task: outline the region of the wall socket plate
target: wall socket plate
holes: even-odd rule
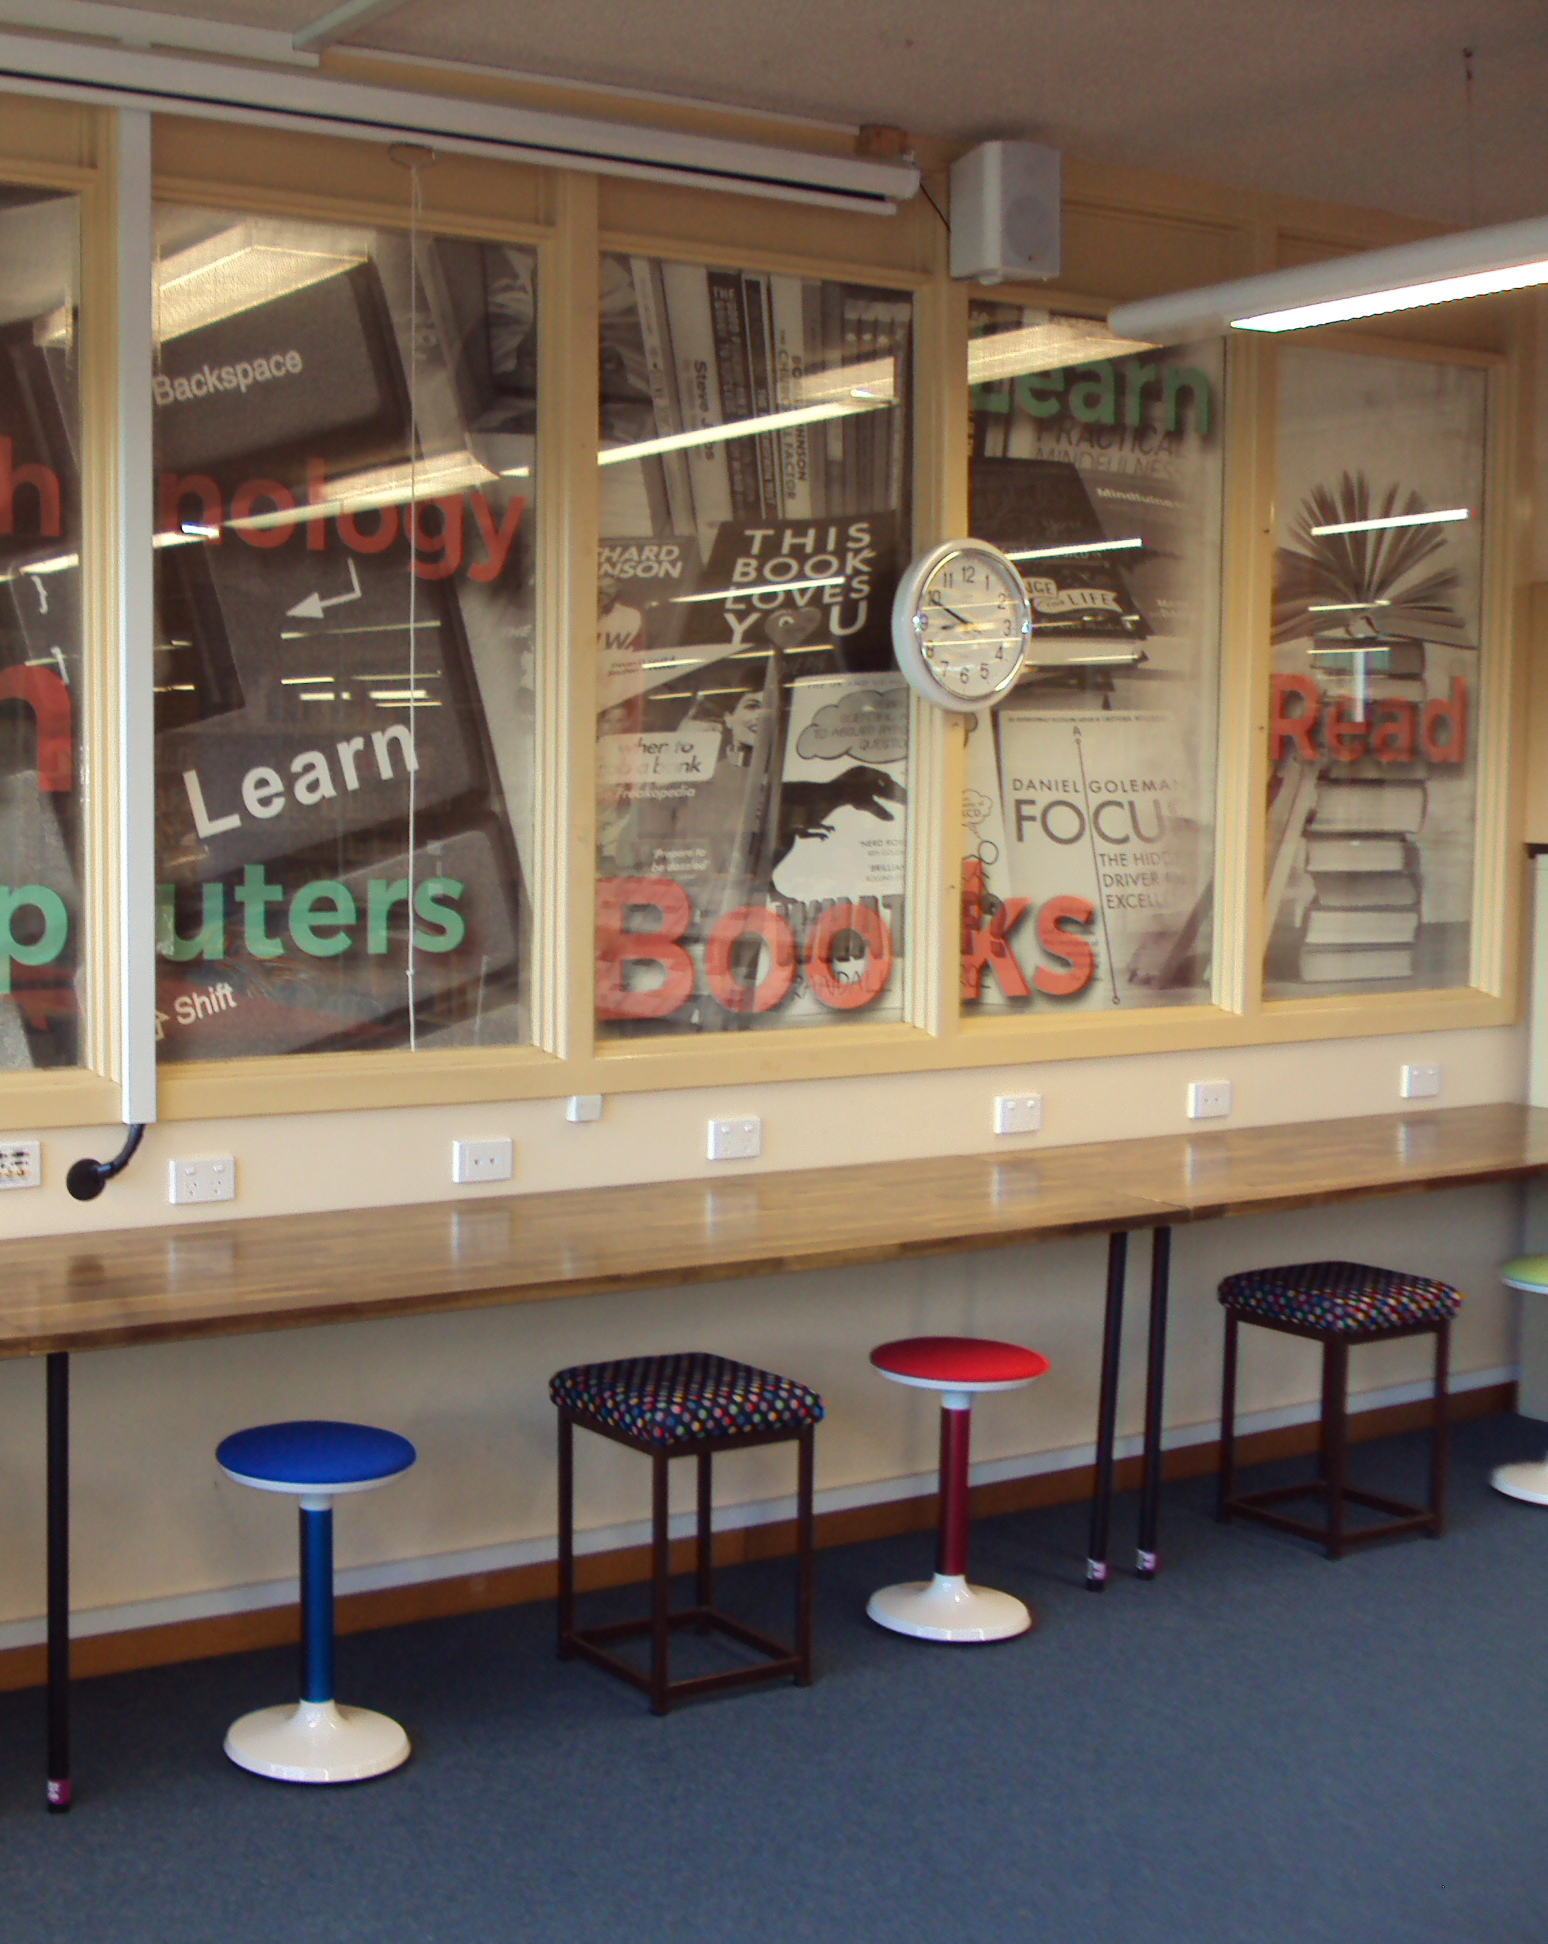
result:
[[[1438,1096],[1442,1093],[1443,1075],[1441,1066],[1437,1064],[1405,1064],[1400,1071],[1400,1096],[1405,1099],[1428,1098]]]
[[[226,1155],[195,1160],[173,1160],[169,1167],[169,1200],[174,1205],[228,1201],[236,1199],[236,1166],[233,1156]]]
[[[1228,1118],[1234,1109],[1234,1083],[1223,1080],[1190,1083],[1187,1096],[1187,1114],[1190,1119]]]
[[[738,1119],[718,1119],[709,1121],[707,1155],[709,1160],[732,1160],[758,1158],[762,1152],[762,1121],[758,1116]]]
[[[1043,1098],[1039,1092],[1026,1095],[996,1097],[994,1104],[994,1131],[999,1135],[1035,1133],[1041,1130],[1043,1122]]]
[[[0,1141],[0,1189],[33,1188],[41,1186],[41,1142],[34,1141]]]
[[[514,1143],[511,1137],[475,1141],[453,1141],[452,1181],[459,1184],[510,1181],[514,1175]]]
[[[604,1096],[596,1094],[571,1096],[566,1103],[566,1119],[573,1123],[590,1123],[600,1121],[603,1115]]]

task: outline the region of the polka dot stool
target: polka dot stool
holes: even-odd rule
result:
[[[781,1677],[805,1686],[812,1680],[815,1576],[813,1507],[815,1427],[825,1415],[821,1397],[804,1383],[708,1353],[677,1353],[571,1367],[553,1376],[549,1393],[558,1411],[559,1561],[558,1649],[561,1660],[578,1655],[648,1693],[654,1713],[666,1715],[675,1701]],[[794,1645],[787,1645],[719,1611],[713,1603],[712,1463],[717,1452],[790,1441],[798,1444],[797,1583]],[[581,1629],[576,1626],[573,1435],[576,1425],[648,1455],[652,1461],[652,1604],[650,1617]],[[696,1601],[688,1608],[671,1609],[668,1468],[673,1457],[697,1458]],[[758,1663],[676,1680],[671,1677],[671,1632],[685,1628],[724,1635],[763,1657]],[[650,1639],[648,1672],[611,1650],[630,1637]]]
[[[302,1629],[300,1702],[253,1711],[231,1725],[224,1751],[239,1766],[275,1780],[316,1784],[358,1781],[396,1769],[411,1752],[407,1734],[394,1720],[369,1710],[339,1706],[334,1699],[334,1649],[332,1507],[336,1496],[374,1489],[412,1468],[418,1455],[411,1441],[390,1431],[334,1421],[298,1421],[251,1428],[226,1438],[217,1449],[217,1463],[235,1481],[266,1491],[291,1494],[299,1499]]]
[[[1442,1537],[1448,1457],[1448,1380],[1450,1324],[1464,1297],[1441,1281],[1351,1262],[1328,1261],[1267,1268],[1229,1276],[1218,1287],[1226,1321],[1217,1517],[1224,1523],[1239,1516],[1321,1544],[1328,1559],[1339,1559],[1349,1546],[1416,1532]],[[1347,1405],[1349,1348],[1426,1333],[1435,1337],[1429,1502],[1421,1507],[1351,1487],[1347,1481]],[[1316,1479],[1239,1495],[1235,1489],[1235,1405],[1240,1326],[1245,1323],[1317,1341],[1323,1350],[1320,1450]],[[1277,1508],[1288,1502],[1305,1497],[1322,1499],[1326,1513],[1321,1523],[1295,1518]],[[1350,1528],[1346,1515],[1350,1504],[1386,1515],[1380,1520]]]
[[[1526,1461],[1500,1466],[1491,1473],[1491,1482],[1496,1489],[1507,1495],[1533,1504],[1548,1505],[1548,1457],[1540,1461]],[[1501,1273],[1507,1288],[1548,1297],[1548,1255],[1513,1259],[1505,1265]]]
[[[1031,1629],[1032,1617],[1024,1602],[1006,1593],[971,1585],[967,1579],[970,1520],[969,1489],[971,1409],[976,1394],[1021,1388],[1047,1372],[1049,1360],[1036,1351],[1001,1341],[959,1337],[922,1337],[886,1343],[871,1352],[871,1363],[892,1381],[941,1393],[940,1521],[937,1569],[931,1581],[899,1584],[876,1591],[866,1606],[869,1617],[890,1630],[926,1640],[953,1643],[986,1642],[1014,1637]]]

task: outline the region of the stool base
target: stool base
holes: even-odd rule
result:
[[[888,1629],[917,1638],[950,1643],[987,1642],[1015,1637],[1032,1629],[1032,1616],[1023,1601],[1003,1592],[969,1585],[964,1576],[937,1573],[930,1582],[903,1583],[882,1589],[872,1595],[867,1606],[868,1617]]]
[[[1513,1463],[1496,1468],[1491,1475],[1491,1484],[1502,1493],[1529,1503],[1548,1505],[1548,1460]]]
[[[377,1712],[325,1702],[302,1702],[261,1709],[243,1716],[230,1727],[225,1740],[224,1751],[234,1763],[258,1775],[285,1782],[319,1784],[353,1782],[384,1774],[400,1766],[410,1754],[410,1742],[400,1724]]]

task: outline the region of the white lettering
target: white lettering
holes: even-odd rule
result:
[[[222,818],[212,819],[208,815],[197,771],[191,770],[183,773],[183,779],[194,818],[196,833],[201,837],[206,838],[239,827],[242,820],[239,814],[232,813]]]

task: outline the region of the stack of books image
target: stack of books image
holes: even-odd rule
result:
[[[1307,913],[1298,974],[1305,983],[1412,978],[1420,915],[1421,881],[1413,839],[1423,823],[1427,793],[1423,781],[1394,782],[1323,777],[1306,837],[1306,865],[1317,892]]]

